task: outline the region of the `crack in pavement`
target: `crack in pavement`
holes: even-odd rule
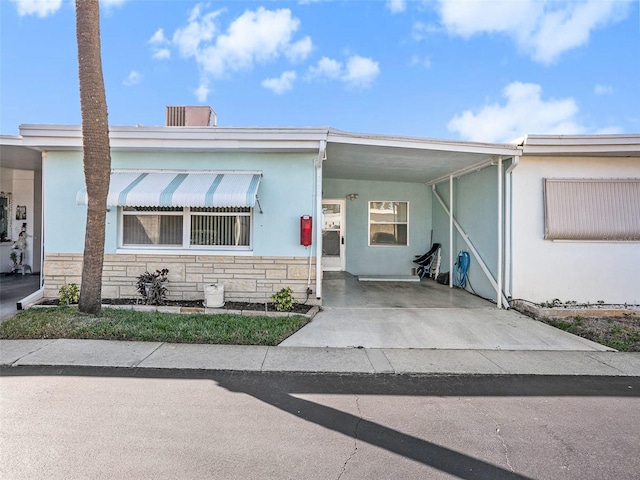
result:
[[[495,424],[495,433],[496,437],[500,440],[504,453],[506,464],[510,471],[516,473],[511,463],[509,453],[509,449],[503,437],[500,433],[500,423],[493,418],[491,414],[485,410],[478,407],[472,403],[470,399],[466,399],[466,403],[475,409],[482,412],[489,419]]]
[[[353,435],[354,441],[354,446],[353,450],[348,457],[344,463],[341,471],[336,480],[340,480],[346,471],[348,464],[351,460],[356,454],[358,449],[358,431],[363,418],[358,395],[355,395],[355,400],[358,412],[358,419],[355,426]]]

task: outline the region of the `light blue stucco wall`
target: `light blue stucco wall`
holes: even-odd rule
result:
[[[492,166],[454,179],[454,200],[453,215],[467,234],[495,280],[498,269],[498,175],[497,166]],[[454,226],[454,239],[453,244],[454,264],[459,251],[468,251],[471,257],[468,278],[473,289],[478,295],[495,301],[496,293],[471,251]],[[442,244],[442,272],[449,271],[449,217],[434,196],[433,201],[433,241]],[[449,205],[449,180],[437,185],[436,190],[447,206]],[[508,167],[509,162],[504,162],[503,170]]]
[[[344,199],[348,193],[358,193],[357,200],[346,200],[346,270],[355,275],[365,274],[374,275],[409,275],[415,266],[412,262],[414,256],[427,252],[430,244],[432,202],[429,188],[423,184],[333,179],[325,178],[323,182],[323,199]],[[368,205],[368,201],[409,201],[409,246],[368,246]]]
[[[309,256],[309,249],[299,245],[299,219],[301,215],[313,214],[315,178],[314,160],[317,154],[294,153],[237,153],[233,152],[215,153],[184,153],[112,152],[112,168],[117,169],[261,170],[264,174],[257,194],[263,213],[256,207],[253,220],[253,254],[257,256]],[[85,186],[81,152],[48,152],[45,164],[46,183],[44,187],[45,211],[45,247],[47,253],[77,253],[83,251],[86,216],[86,206],[76,205],[76,193]],[[116,208],[112,208],[107,217],[105,253],[116,253],[118,238],[118,217]]]

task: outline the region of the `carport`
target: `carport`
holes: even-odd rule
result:
[[[405,262],[427,250],[432,242],[442,243],[442,271],[454,272],[454,252],[460,243],[472,254],[478,275],[483,277],[479,282],[487,285],[483,296],[494,299],[498,308],[506,307],[509,288],[510,267],[510,173],[517,164],[522,150],[515,144],[495,144],[377,135],[356,134],[329,129],[325,151],[321,146],[319,167],[323,184],[322,189],[324,196],[347,199],[346,208],[353,206],[349,201],[358,199],[360,192],[347,190],[366,189],[367,184],[373,185],[368,198],[373,199],[379,186],[393,182],[397,185],[423,186],[430,205],[428,217],[413,220],[412,229],[430,230],[430,234],[424,233],[420,244],[411,245],[411,255],[405,254]],[[496,219],[488,240],[478,247],[465,229],[465,225],[457,219],[458,207],[455,201],[457,194],[455,180],[490,167],[494,170],[495,183],[479,193],[495,200],[482,214]],[[342,269],[357,276],[365,272],[361,271],[363,262],[354,266],[355,262],[349,262],[349,256],[364,255],[361,241],[359,248],[346,249],[347,267]],[[319,257],[316,262],[318,279],[322,274],[322,261]],[[446,214],[446,225],[434,220]],[[317,244],[322,246],[322,232],[318,232]],[[322,198],[318,198],[318,211],[322,210]],[[332,302],[330,297],[323,296],[323,303]],[[449,289],[453,287],[453,275],[450,275]],[[369,263],[377,261],[372,253]],[[325,281],[322,290],[331,286]],[[384,272],[397,276],[397,272],[388,271]],[[387,249],[385,256],[395,253]],[[404,271],[409,274],[409,269],[404,265]],[[424,225],[415,224],[423,220]],[[365,229],[360,225],[354,228]]]

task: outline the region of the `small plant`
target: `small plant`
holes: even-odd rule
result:
[[[161,305],[165,304],[166,300],[167,285],[168,281],[167,276],[169,270],[165,268],[161,270],[157,270],[153,273],[146,271],[137,277],[137,281],[136,286],[138,291],[144,300],[145,304],[152,305]]]
[[[14,250],[13,249],[10,253],[10,258],[12,262],[14,267],[18,265],[18,261],[19,257],[17,252]]]
[[[290,287],[284,287],[276,293],[270,297],[277,311],[288,311],[292,310],[293,306],[296,302],[295,298],[292,295],[292,291]]]
[[[79,286],[75,283],[69,283],[71,284],[66,284],[60,287],[58,296],[60,305],[64,305],[67,306],[73,304],[77,304],[79,300],[79,296],[80,290]]]

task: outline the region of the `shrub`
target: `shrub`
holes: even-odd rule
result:
[[[58,296],[60,305],[64,305],[77,304],[79,300],[79,296],[80,290],[76,283],[70,283],[62,286],[59,290],[59,294]]]
[[[153,273],[146,271],[137,277],[137,281],[136,286],[138,291],[143,298],[145,303],[151,305],[161,305],[165,304],[166,300],[167,285],[168,281],[167,276],[169,270],[165,268],[161,270],[157,270]]]
[[[296,302],[295,298],[292,295],[292,291],[290,287],[285,287],[270,297],[277,311],[288,311],[292,310],[293,306]]]

